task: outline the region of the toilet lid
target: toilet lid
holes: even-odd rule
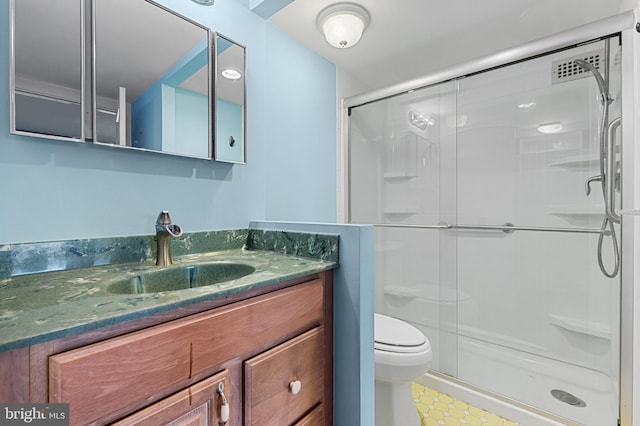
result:
[[[422,332],[413,326],[403,321],[390,317],[376,313],[374,316],[374,338],[376,347],[383,346],[387,351],[389,347],[408,348],[418,347],[429,346],[428,341]]]

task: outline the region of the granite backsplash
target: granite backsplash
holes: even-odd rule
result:
[[[0,280],[22,275],[136,262],[148,262],[156,257],[156,235],[71,240],[47,242],[9,244],[0,244]],[[284,231],[244,229],[226,230],[189,233],[173,238],[171,242],[172,256],[238,249],[272,251],[286,255],[334,262],[338,262],[339,237],[335,235],[300,233]]]

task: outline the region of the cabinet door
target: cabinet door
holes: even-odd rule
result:
[[[220,383],[224,386],[226,398],[232,397],[226,390],[230,390],[228,372],[225,370],[219,373],[131,415],[114,424],[118,426],[156,426],[160,425],[175,426],[217,426],[222,420],[220,416],[222,402],[217,390]]]
[[[245,425],[280,426],[291,425],[301,418],[315,406],[322,402],[324,391],[324,340],[323,327],[317,327],[245,362]]]

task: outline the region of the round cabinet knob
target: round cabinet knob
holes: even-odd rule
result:
[[[291,382],[290,381],[289,388],[291,392],[291,393],[295,395],[299,393],[301,389],[302,383],[298,380],[296,380]]]

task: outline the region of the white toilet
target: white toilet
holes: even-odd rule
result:
[[[417,426],[421,423],[413,401],[411,386],[412,382],[422,376],[428,371],[432,357],[432,350],[429,341],[421,331],[406,322],[387,316],[376,313],[374,321],[375,347],[375,412],[376,426]]]

